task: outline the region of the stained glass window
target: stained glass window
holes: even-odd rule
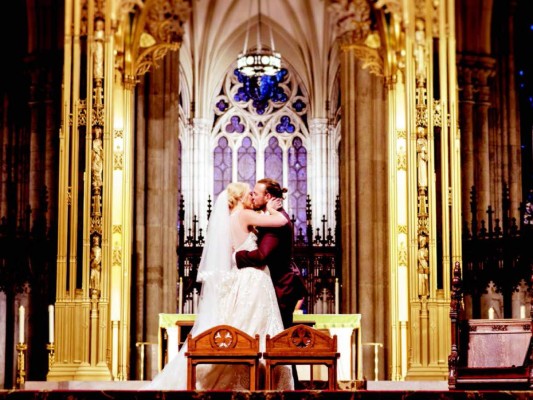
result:
[[[296,232],[300,227],[305,231],[306,215],[307,176],[307,153],[306,149],[303,145],[301,138],[298,137],[293,139],[291,149],[290,147],[288,155],[289,175],[288,183],[289,189],[289,205],[291,213],[296,219],[295,226]]]
[[[281,73],[267,82],[260,82],[248,79],[230,69],[213,103],[214,116],[212,134],[219,138],[213,153],[214,177],[214,198],[219,194],[232,179],[247,182],[253,187],[257,179],[268,177],[276,180],[283,186],[288,188],[288,213],[296,217],[296,225],[305,227],[306,219],[307,175],[307,140],[309,133],[307,122],[309,103],[307,96],[295,73],[284,68]]]
[[[213,153],[214,159],[214,193],[215,197],[224,190],[227,185],[231,182],[232,170],[232,151],[229,145],[228,141],[225,137],[222,137],[218,140],[218,144]]]
[[[281,183],[283,180],[283,157],[282,150],[276,137],[271,137],[268,145],[265,151],[265,176],[276,180]]]
[[[238,181],[246,182],[249,183],[251,188],[253,188],[255,184],[256,178],[256,149],[252,146],[252,142],[250,137],[244,138],[241,146],[238,151],[238,165],[237,167]]]

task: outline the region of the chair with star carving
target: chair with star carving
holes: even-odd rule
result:
[[[279,365],[325,365],[328,370],[328,390],[337,390],[337,361],[340,355],[337,351],[337,335],[330,336],[321,331],[300,323],[281,332],[272,338],[268,334],[266,337],[266,351],[262,353],[266,365],[265,390],[272,390],[274,368]]]
[[[237,364],[244,365],[249,367],[250,391],[256,390],[258,379],[258,371],[259,359],[261,355],[259,348],[259,335],[252,337],[244,332],[234,327],[227,325],[219,325],[205,331],[194,337],[189,333],[187,340],[187,369],[188,376],[187,385],[188,390],[196,390],[196,367],[200,364]]]

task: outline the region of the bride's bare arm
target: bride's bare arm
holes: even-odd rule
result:
[[[241,214],[245,222],[248,226],[267,227],[280,227],[286,225],[289,221],[285,216],[285,215],[277,210],[280,204],[280,203],[272,200],[267,204],[267,208],[270,214],[261,214],[249,209],[243,210],[242,209]]]

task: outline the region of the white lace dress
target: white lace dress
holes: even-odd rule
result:
[[[266,334],[273,336],[282,331],[283,327],[275,292],[268,267],[238,269],[233,265],[230,275],[219,284],[222,286],[218,292],[222,293],[218,307],[220,318],[216,324],[226,324],[237,328],[252,336],[259,333],[261,351],[264,351]],[[249,386],[249,375],[245,367],[217,365],[198,365],[197,370],[197,377],[196,390],[247,390]],[[185,390],[187,381],[187,362],[184,354],[186,350],[186,343],[180,350],[177,356],[167,364],[163,370],[155,377],[145,389],[154,390]],[[274,381],[278,390],[292,390],[294,387],[291,369],[289,366],[280,366],[275,369]],[[253,250],[257,248],[257,238],[254,233],[250,233],[245,240],[235,251],[244,250]],[[193,335],[197,334],[213,326],[206,326],[199,328],[196,323],[192,329]],[[264,375],[261,367],[259,375]]]

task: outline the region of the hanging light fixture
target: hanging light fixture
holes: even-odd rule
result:
[[[237,68],[239,72],[248,77],[257,77],[265,75],[271,76],[277,74],[281,68],[281,57],[280,53],[276,52],[271,28],[269,28],[271,45],[271,50],[262,47],[261,36],[262,25],[261,16],[261,0],[257,0],[258,16],[257,39],[257,46],[255,48],[247,49],[250,30],[250,21],[249,19],[243,51],[237,58]]]

